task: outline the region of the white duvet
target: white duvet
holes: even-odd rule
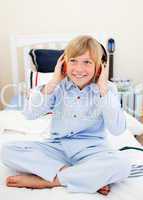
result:
[[[9,188],[5,186],[5,179],[7,176],[16,174],[16,172],[9,169],[3,165],[0,160],[0,199],[5,200],[34,200],[77,200],[101,200],[105,199],[110,200],[143,200],[143,177],[134,178],[125,180],[125,181],[112,186],[112,190],[109,195],[105,197],[99,194],[82,194],[80,193],[76,194],[67,192],[65,188],[59,188],[47,189],[37,190],[13,188]],[[33,123],[33,129],[31,124],[26,124],[22,127],[23,123],[22,120],[26,120],[21,115],[21,121],[19,117],[21,114],[16,111],[9,113],[2,113],[5,115],[0,114],[0,126],[1,130],[0,139],[0,150],[3,143],[12,141],[17,140],[42,140],[46,137],[49,137],[50,125],[51,116],[47,118],[44,118],[45,122],[49,123],[48,127],[47,124],[40,133],[34,132],[34,120]],[[143,148],[135,139],[132,134],[130,130],[126,130],[125,133],[119,136],[113,136],[107,132],[109,142],[111,147],[116,149],[120,148],[124,146],[133,146]],[[124,151],[127,157],[128,156],[133,164],[143,164],[143,152],[134,150],[127,150],[129,151]],[[16,127],[12,122],[10,115],[12,116],[15,112],[15,117],[18,117],[18,123],[16,124],[21,124],[21,129],[14,130]],[[32,132],[25,132],[30,129]],[[39,125],[39,130],[41,130],[40,127],[40,122]],[[138,130],[142,131],[138,126]],[[134,126],[136,125],[136,129],[137,131],[137,126],[135,123]],[[13,129],[10,125],[12,123]],[[41,122],[43,126],[44,122]],[[5,125],[3,124],[5,120]],[[25,126],[27,128],[24,130]],[[9,124],[7,127],[6,124]],[[133,127],[133,120],[132,125]],[[9,114],[9,119],[8,115]],[[37,131],[37,127],[36,130]]]

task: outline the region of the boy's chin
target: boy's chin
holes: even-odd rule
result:
[[[81,89],[82,89],[89,84],[93,82],[91,81],[87,81],[89,82],[81,83],[75,83],[75,85],[76,85]]]
[[[91,79],[92,80],[88,80],[84,81],[86,80],[83,80],[79,81],[81,80],[76,80],[73,78],[68,77],[72,82],[73,80],[73,82],[78,88],[83,89],[84,87],[94,81]]]

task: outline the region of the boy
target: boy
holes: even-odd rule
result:
[[[34,119],[50,111],[54,112],[51,131],[51,138],[43,142],[17,142],[5,145],[3,148],[3,162],[8,166],[18,171],[28,173],[25,175],[13,176],[7,178],[7,186],[14,187],[43,188],[49,188],[59,186],[63,186],[72,192],[81,192],[94,193],[97,191],[106,195],[110,190],[109,184],[121,181],[128,177],[131,168],[130,164],[119,151],[114,152],[110,150],[107,145],[105,127],[114,135],[122,134],[126,127],[126,121],[118,99],[116,88],[111,83],[107,81],[107,71],[102,62],[103,51],[100,44],[93,38],[89,36],[79,36],[70,42],[66,48],[64,54],[59,59],[55,68],[53,79],[40,89],[33,92],[25,106],[24,114],[30,119]],[[66,64],[66,71],[64,74],[62,71],[63,64]],[[37,160],[33,159],[36,154]]]

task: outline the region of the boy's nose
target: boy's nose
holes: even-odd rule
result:
[[[84,70],[83,67],[82,63],[78,63],[76,67],[76,71],[82,72]]]

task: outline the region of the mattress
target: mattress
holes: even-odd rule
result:
[[[0,198],[3,200],[9,200],[13,199],[18,200],[33,200],[31,199],[37,200],[41,199],[44,200],[48,200],[46,199],[53,200],[77,200],[75,199],[82,200],[101,200],[105,199],[110,200],[142,200],[143,198],[143,188],[142,190],[143,182],[143,177],[129,178],[124,181],[117,184],[112,185],[111,192],[110,192],[107,197],[97,193],[93,194],[73,193],[71,193],[67,192],[66,188],[56,187],[58,188],[48,189],[34,189],[18,188],[14,188],[6,187],[5,184],[5,180],[7,176],[17,174],[16,172],[10,169],[3,165],[1,161],[0,162]],[[3,143],[18,140],[36,140],[43,139],[36,135],[23,135],[16,132],[6,131],[6,132],[0,135],[0,149]],[[143,152],[134,150],[128,150],[124,152],[126,153],[126,155],[131,158],[135,157],[139,160],[143,160]]]

